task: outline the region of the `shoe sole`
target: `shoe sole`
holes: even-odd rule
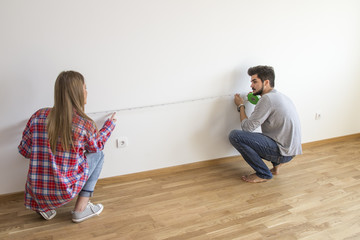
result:
[[[46,220],[50,220],[52,219],[56,216],[56,211],[55,213],[55,214],[54,214],[49,217],[43,212],[37,212]]]
[[[77,219],[73,219],[71,220],[75,223],[79,223],[88,219],[95,216],[99,216],[99,214],[103,211],[104,207],[102,205],[102,208],[97,212],[87,216],[83,218]]]

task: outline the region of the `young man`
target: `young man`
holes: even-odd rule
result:
[[[302,153],[301,142],[301,130],[299,118],[294,105],[288,97],[274,89],[275,74],[273,68],[269,66],[256,66],[248,69],[248,73],[251,78],[251,86],[254,95],[262,95],[250,117],[246,116],[244,101],[239,94],[235,94],[234,101],[240,114],[241,126],[242,130],[234,130],[230,132],[229,139],[232,145],[238,150],[245,160],[255,171],[255,173],[242,177],[243,181],[254,183],[264,182],[270,179],[275,175],[279,173],[279,167],[283,164],[292,160],[294,156]],[[270,171],[262,159],[272,162],[273,167]],[[252,132],[261,125],[262,133]]]

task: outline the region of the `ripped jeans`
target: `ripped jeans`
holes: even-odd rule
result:
[[[255,171],[257,176],[264,179],[271,179],[273,176],[270,170],[267,166],[262,159],[272,162],[273,166],[288,162],[292,160],[294,156],[283,156],[280,152],[276,142],[270,138],[261,133],[253,132],[248,132],[240,130],[232,130],[229,135],[229,139],[231,143],[240,153],[245,160]]]

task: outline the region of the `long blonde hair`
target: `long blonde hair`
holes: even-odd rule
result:
[[[51,149],[54,154],[56,153],[56,148],[59,138],[62,146],[65,151],[69,151],[71,146],[73,147],[72,130],[72,122],[74,110],[75,110],[77,114],[86,119],[93,121],[92,119],[87,116],[84,112],[85,99],[84,96],[84,83],[85,85],[84,77],[80,73],[73,71],[63,71],[58,76],[55,83],[54,92],[54,105],[47,119],[47,131]]]

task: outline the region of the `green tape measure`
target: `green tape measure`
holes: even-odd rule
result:
[[[259,100],[258,96],[254,95],[252,94],[254,93],[249,93],[247,96],[249,102],[255,105],[256,105]]]

